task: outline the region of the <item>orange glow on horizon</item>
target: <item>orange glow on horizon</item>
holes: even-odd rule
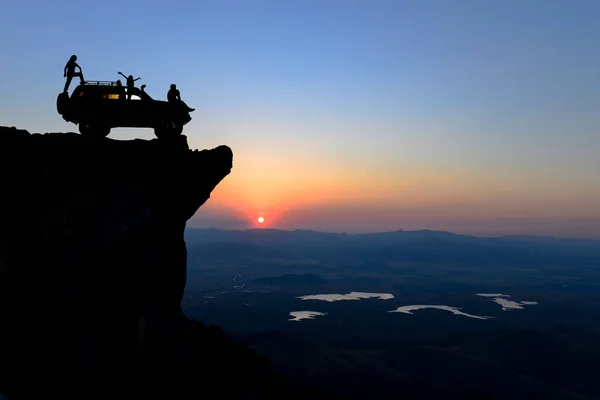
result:
[[[211,200],[200,210],[198,215],[214,214],[216,219],[239,221],[240,226],[258,229],[286,229],[298,226],[307,227],[326,223],[335,226],[375,226],[379,229],[394,229],[412,218],[419,218],[423,221],[437,221],[441,224],[454,219],[477,221],[487,219],[517,217],[552,217],[556,215],[573,215],[573,209],[585,210],[586,216],[600,215],[595,205],[600,197],[600,190],[590,191],[589,197],[578,199],[573,195],[582,189],[573,182],[557,182],[548,177],[524,172],[516,174],[514,169],[507,169],[500,172],[462,168],[441,168],[436,165],[393,164],[386,168],[370,163],[347,165],[339,164],[327,158],[313,164],[295,154],[284,159],[279,153],[268,154],[239,151],[234,158],[234,166],[230,174],[211,192]],[[566,189],[558,192],[557,187]]]

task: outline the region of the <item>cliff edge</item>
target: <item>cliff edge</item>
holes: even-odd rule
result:
[[[2,174],[0,200],[0,391],[13,400],[57,396],[61,398],[197,398],[220,368],[232,374],[236,367],[258,371],[266,361],[229,342],[219,328],[185,318],[180,306],[186,278],[186,250],[184,235],[185,223],[209,197],[212,190],[231,172],[233,155],[230,147],[220,146],[211,150],[190,150],[185,135],[171,141],[94,139],[71,133],[34,134],[13,128],[0,127],[0,165]]]

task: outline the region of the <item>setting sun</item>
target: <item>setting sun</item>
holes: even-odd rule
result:
[[[260,216],[261,217],[258,217],[257,221],[262,224],[262,222],[263,224],[265,220],[264,217]]]

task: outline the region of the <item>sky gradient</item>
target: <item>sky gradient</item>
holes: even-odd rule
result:
[[[0,125],[16,126],[34,132],[77,131],[77,126],[64,122],[55,109],[56,97],[64,85],[63,68],[71,54],[77,54],[87,80],[117,80],[117,71],[140,76],[148,94],[164,101],[170,83],[176,83],[184,100],[196,110],[184,131],[192,148],[212,148],[224,143],[234,150],[234,168],[188,225],[202,227],[237,228],[257,227],[256,217],[265,216],[265,227],[355,232],[385,231],[400,229],[439,229],[481,235],[524,233],[600,238],[600,2],[593,0],[404,0],[154,1],[55,1],[5,0],[0,3],[0,70],[1,74]],[[113,139],[154,138],[151,129],[113,129]]]

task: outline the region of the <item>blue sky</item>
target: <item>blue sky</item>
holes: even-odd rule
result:
[[[267,218],[273,227],[336,230],[384,230],[411,227],[443,228],[481,234],[503,232],[599,236],[575,221],[594,221],[600,217],[600,156],[600,49],[600,1],[521,0],[307,1],[54,1],[4,0],[0,5],[1,24],[0,67],[4,95],[0,99],[0,123],[40,132],[77,130],[57,115],[54,100],[65,82],[61,72],[70,55],[76,53],[87,79],[116,80],[118,71],[141,77],[152,97],[164,100],[170,83],[177,83],[184,100],[197,110],[185,131],[193,148],[210,148],[225,143],[235,152],[234,170],[194,219],[197,224],[236,220],[250,225],[256,214],[278,214],[276,219]],[[153,138],[151,130],[114,129],[114,139]],[[355,211],[339,212],[341,203]]]

